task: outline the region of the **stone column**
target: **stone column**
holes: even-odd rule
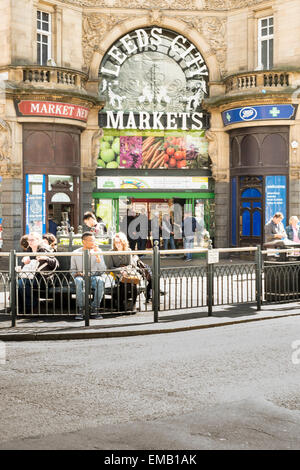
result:
[[[22,156],[22,127],[14,122],[8,122],[0,119],[0,175],[2,176],[1,195],[3,225],[3,246],[2,251],[6,251],[19,248],[19,240],[22,234],[23,214],[23,186],[21,166]]]
[[[87,127],[83,132],[81,136],[81,200],[80,217],[81,223],[84,212],[92,210],[92,192],[96,185],[96,174],[97,162],[100,146],[100,139],[103,131],[98,126],[98,113],[99,109],[92,109],[89,114],[89,117]]]
[[[3,226],[3,247],[2,251],[9,251],[12,249],[20,250],[19,240],[23,233],[22,224],[23,226],[23,183],[22,179],[13,178],[9,175],[3,178],[2,182],[1,195]]]
[[[230,190],[229,167],[229,135],[224,131],[219,111],[211,113],[211,126],[210,130],[206,132],[206,137],[209,143],[208,152],[212,162],[212,174],[215,181],[215,247],[220,248],[229,247],[230,208]]]

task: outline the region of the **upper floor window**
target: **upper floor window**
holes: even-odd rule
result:
[[[37,63],[41,65],[47,65],[47,61],[51,58],[51,14],[37,10]]]
[[[260,69],[273,69],[273,49],[274,27],[274,20],[272,16],[264,18],[259,20],[258,29],[258,65]]]

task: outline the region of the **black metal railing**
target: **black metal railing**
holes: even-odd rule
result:
[[[291,249],[283,250],[274,249],[261,251],[261,247],[254,247],[234,249],[220,249],[168,250],[160,251],[156,245],[151,253],[151,264],[152,272],[151,283],[140,274],[138,283],[122,283],[117,270],[109,270],[99,273],[90,272],[90,255],[87,250],[81,254],[70,252],[59,252],[54,254],[59,261],[60,267],[53,273],[22,272],[18,267],[19,262],[24,253],[1,253],[0,256],[8,261],[9,269],[0,273],[0,312],[2,316],[11,318],[12,327],[20,317],[74,317],[83,311],[85,324],[88,327],[92,312],[91,308],[95,293],[94,275],[103,282],[103,296],[97,305],[100,315],[121,315],[139,312],[153,312],[153,322],[159,322],[161,313],[181,310],[187,313],[207,310],[208,315],[212,315],[214,306],[241,304],[254,304],[259,312],[263,304],[296,301],[300,299],[300,262],[297,251]],[[183,263],[178,266],[168,267],[161,266],[161,254],[182,255],[188,252],[202,255],[192,265]],[[83,270],[80,294],[77,280],[70,270],[70,260],[72,256],[83,256]],[[149,255],[149,251],[137,251],[136,255]],[[109,254],[113,256],[114,252],[103,252],[104,259]],[[116,252],[120,254],[134,254],[131,252]],[[218,260],[220,256],[232,258]],[[25,255],[34,256],[34,252]],[[82,300],[80,305],[79,299],[80,295]],[[248,259],[243,259],[246,254]]]

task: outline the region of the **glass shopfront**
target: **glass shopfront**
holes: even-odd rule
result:
[[[118,230],[120,220],[127,212],[129,207],[138,213],[145,212],[150,220],[154,213],[159,212],[161,217],[176,204],[183,207],[189,207],[207,229],[213,227],[213,204],[214,196],[207,142],[205,132],[209,125],[209,117],[201,106],[203,98],[208,95],[208,70],[200,51],[188,39],[174,31],[156,27],[149,27],[132,31],[121,38],[107,51],[101,63],[99,73],[101,77],[100,93],[106,102],[105,108],[99,113],[99,125],[102,130],[102,136],[99,142],[99,149],[97,175],[97,186],[94,192],[96,214],[113,230]]]

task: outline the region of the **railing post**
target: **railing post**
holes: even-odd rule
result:
[[[154,314],[154,322],[158,322],[158,314],[160,303],[160,253],[158,245],[158,241],[155,241],[155,243],[153,249],[152,261],[153,271],[152,294],[152,302]]]
[[[88,250],[83,250],[83,254],[84,260],[83,258],[84,270],[84,277],[85,297],[85,326],[89,326],[90,316],[90,274],[89,270],[90,262],[90,255]]]
[[[208,312],[208,316],[212,316],[213,302],[213,298],[214,294],[213,289],[213,264],[209,262],[209,250],[213,249],[211,244],[209,244],[207,254],[207,300]]]
[[[16,254],[15,250],[11,250],[9,260],[9,267],[10,289],[10,293],[11,315],[11,326],[14,327],[16,326],[16,295],[17,291],[16,280],[16,272],[15,268],[16,264]]]
[[[261,311],[262,295],[262,259],[261,246],[257,244],[257,250],[255,255],[256,269],[256,293],[257,311]]]

